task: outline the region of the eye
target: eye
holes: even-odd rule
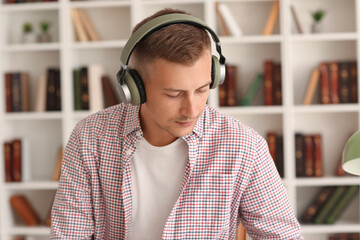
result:
[[[180,96],[180,92],[177,92],[173,93],[168,93],[165,95],[171,98],[175,98]]]

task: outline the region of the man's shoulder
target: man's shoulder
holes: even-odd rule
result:
[[[81,129],[87,129],[91,128],[92,130],[101,129],[105,127],[114,126],[121,127],[125,127],[126,124],[130,124],[129,121],[135,121],[132,116],[137,115],[138,111],[137,107],[132,106],[128,104],[123,104],[121,103],[116,105],[112,106],[91,114],[80,120],[76,125]]]
[[[206,127],[207,131],[212,133],[216,135],[217,134],[222,135],[220,136],[228,135],[232,136],[236,135],[240,137],[245,137],[256,138],[259,136],[258,132],[251,127],[244,123],[239,119],[222,112],[215,108],[208,105],[205,110],[205,120],[204,120]]]

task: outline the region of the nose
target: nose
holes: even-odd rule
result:
[[[184,97],[182,102],[181,109],[181,114],[185,117],[193,119],[197,117],[196,102],[194,96],[193,96],[189,94],[185,97]]]

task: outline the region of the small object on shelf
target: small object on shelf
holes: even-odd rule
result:
[[[325,11],[321,9],[320,9],[311,13],[313,19],[313,23],[311,27],[311,32],[314,33],[319,33],[323,31],[322,26],[322,19],[323,19],[325,15]]]
[[[343,169],[347,172],[356,175],[360,175],[360,147],[359,149],[360,141],[360,131],[356,131],[348,140],[344,148],[343,155]]]
[[[38,41],[41,42],[51,42],[51,36],[49,32],[49,29],[51,25],[51,23],[46,21],[42,21],[41,23],[40,21],[40,25],[41,31],[38,36]]]
[[[33,27],[32,23],[28,22],[25,22],[23,25],[23,31],[22,42],[25,43],[35,43],[36,41],[36,36],[34,32],[33,31]]]

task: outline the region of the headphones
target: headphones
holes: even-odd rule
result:
[[[157,17],[144,24],[135,32],[131,36],[125,45],[121,55],[121,67],[117,74],[117,87],[120,96],[121,102],[127,103],[131,103],[134,105],[139,105],[146,102],[146,95],[143,82],[136,70],[128,68],[128,64],[132,53],[139,42],[144,39],[152,33],[163,27],[174,24],[178,24],[180,23],[193,25],[207,30],[211,35],[216,45],[216,51],[219,53],[220,57],[212,56],[211,77],[211,81],[210,88],[213,89],[224,82],[226,69],[225,68],[225,58],[221,52],[220,40],[212,29],[207,26],[203,21],[190,15],[178,13],[172,13]]]

